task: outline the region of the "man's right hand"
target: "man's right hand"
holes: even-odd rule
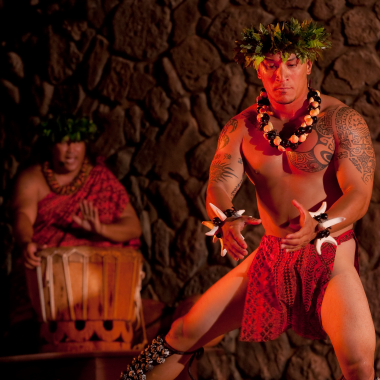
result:
[[[47,245],[40,245],[36,243],[32,242],[28,242],[30,243],[24,243],[22,247],[22,253],[25,267],[29,269],[33,269],[36,267],[41,265],[41,258],[37,256],[36,255],[37,252],[43,249],[47,248]]]
[[[224,247],[232,258],[237,261],[244,258],[248,254],[247,247],[248,247],[241,233],[247,224],[254,225],[261,224],[261,220],[248,216],[243,216],[237,219],[229,221],[226,221],[222,228],[223,232],[223,239]]]

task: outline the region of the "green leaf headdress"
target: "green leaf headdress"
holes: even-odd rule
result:
[[[277,23],[277,25],[270,24],[265,28],[261,23],[258,31],[254,27],[244,29],[242,33],[244,39],[235,41],[236,45],[234,58],[236,62],[244,64],[244,67],[253,67],[257,70],[260,64],[264,59],[266,54],[276,54],[280,52],[283,62],[287,61],[290,55],[294,53],[300,60],[303,64],[308,58],[312,63],[321,56],[324,49],[331,48],[330,34],[326,32],[324,28],[319,26],[315,22],[304,20],[301,25],[298,20],[292,18],[289,21]]]
[[[87,142],[94,139],[98,130],[97,126],[92,121],[85,117],[81,118],[76,118],[69,115],[61,115],[55,118],[51,118],[46,121],[41,123],[39,127],[39,135],[53,144],[70,140],[74,142],[83,141]]]

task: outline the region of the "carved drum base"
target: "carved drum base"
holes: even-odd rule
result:
[[[131,350],[133,335],[133,329],[130,322],[122,321],[90,321],[61,321],[45,323],[41,324],[40,337],[48,343],[42,346],[42,352],[73,352],[100,351]]]

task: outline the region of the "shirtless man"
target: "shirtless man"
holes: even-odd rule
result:
[[[165,358],[166,363],[149,368],[146,379],[175,379],[191,356],[175,354],[177,349],[184,353],[198,349],[217,336],[241,327],[242,340],[264,341],[275,338],[289,326],[301,335],[312,338],[322,338],[327,334],[331,340],[345,379],[350,380],[374,380],[375,332],[366,297],[357,270],[357,244],[351,231],[353,224],[365,214],[370,202],[375,161],[369,131],[362,117],[354,110],[332,97],[321,95],[320,113],[305,141],[294,150],[288,149],[284,152],[270,145],[257,121],[257,105],[253,105],[229,121],[221,133],[216,154],[211,165],[207,201],[222,210],[231,209],[233,197],[241,184],[245,173],[256,187],[257,201],[261,220],[246,216],[227,220],[221,228],[224,247],[236,261],[248,255],[247,246],[240,234],[245,225],[263,223],[265,235],[259,248],[208,290],[186,315],[174,322],[163,343],[170,351],[169,355],[163,351],[159,354]],[[270,121],[283,139],[289,139],[302,123],[309,110],[307,76],[311,73],[312,63],[309,59],[303,63],[292,53],[284,62],[277,51],[274,55],[266,52],[265,59],[258,65],[258,77],[262,80],[270,105]],[[321,228],[308,212],[318,210],[323,201],[327,202],[327,218],[345,217],[344,221],[331,227],[331,235],[340,243],[337,248],[325,243],[322,247],[322,254],[318,255],[312,243]],[[211,220],[217,215],[209,205],[207,210]],[[128,379],[128,373],[123,373],[121,379]],[[318,278],[317,271],[326,273]]]

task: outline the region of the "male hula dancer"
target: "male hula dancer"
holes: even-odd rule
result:
[[[365,122],[359,114],[338,100],[308,88],[307,77],[311,72],[312,63],[324,48],[330,47],[327,33],[312,22],[299,23],[293,19],[280,25],[243,30],[243,41],[237,41],[236,60],[255,67],[264,87],[257,103],[230,120],[221,133],[216,154],[211,166],[207,197],[208,213],[212,221],[211,232],[223,242],[223,250],[237,260],[247,257],[247,246],[240,234],[245,225],[263,223],[265,234],[258,249],[209,289],[185,316],[175,321],[165,339],[158,337],[122,374],[121,379],[175,379],[189,359],[201,351],[201,347],[214,338],[228,331],[241,327],[241,339],[248,341],[264,341],[274,339],[291,326],[302,337],[317,339],[330,336],[345,379],[350,380],[374,380],[375,332],[367,301],[358,273],[357,241],[352,230],[353,223],[364,215],[370,202],[375,161],[370,135]],[[233,209],[232,200],[242,181],[244,172],[256,186],[257,200],[261,220],[242,215]],[[327,212],[320,208],[327,202]]]

